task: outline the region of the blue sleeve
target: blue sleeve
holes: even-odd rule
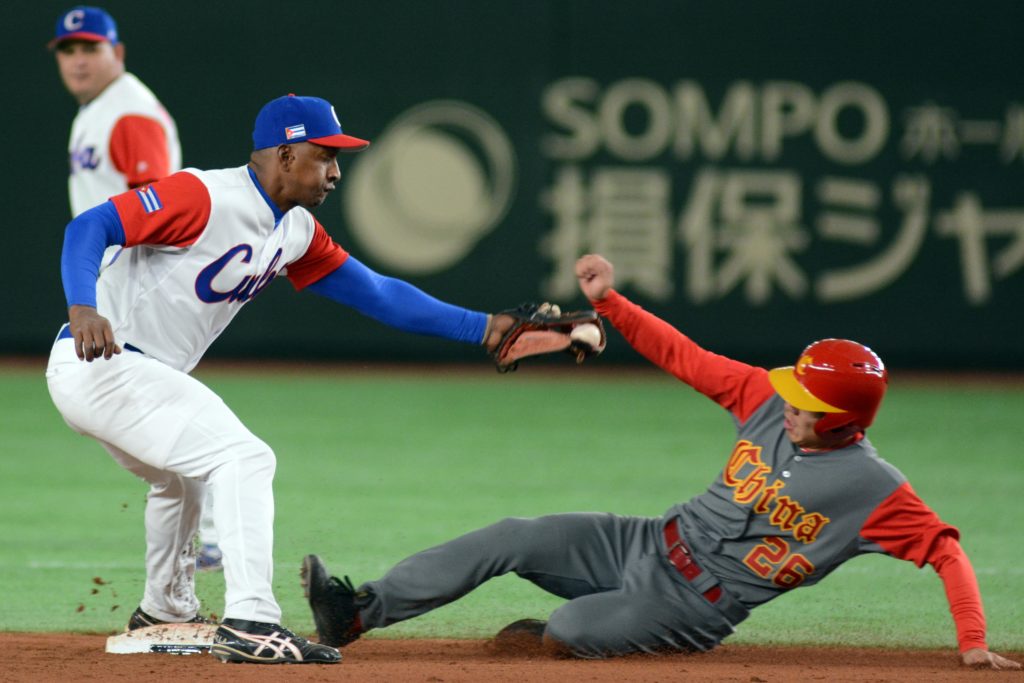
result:
[[[404,331],[446,338],[480,345],[486,327],[487,315],[442,302],[404,281],[378,274],[350,255],[343,265],[309,286],[309,290],[348,306],[380,322]]]
[[[104,251],[109,246],[125,243],[126,237],[121,220],[112,202],[108,201],[77,216],[66,227],[61,259],[61,274],[68,306],[77,305],[96,306],[96,283]]]

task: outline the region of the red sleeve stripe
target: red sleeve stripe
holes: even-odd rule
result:
[[[119,119],[112,130],[109,147],[110,158],[115,168],[126,176],[128,187],[133,188],[169,175],[171,171],[167,135],[162,125],[154,119],[139,115],[128,115]]]
[[[875,509],[862,526],[861,537],[876,543],[893,556],[913,562],[920,568],[927,562],[931,551],[940,535],[949,535],[958,540],[959,534],[956,528],[943,522],[915,493],[909,483],[905,482],[899,487]]]
[[[193,244],[206,228],[210,216],[211,206],[209,191],[199,178],[189,172],[180,172],[145,187],[117,195],[111,199],[121,219],[126,238],[125,247],[142,244],[184,247]]]
[[[287,276],[296,290],[300,290],[324,277],[338,268],[346,261],[349,255],[344,249],[334,242],[320,223],[314,219],[315,231],[309,246],[304,254],[299,259],[287,265]]]

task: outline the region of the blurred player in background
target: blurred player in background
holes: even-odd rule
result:
[[[181,153],[175,123],[153,93],[135,76],[125,70],[125,45],[119,41],[116,24],[108,13],[99,8],[79,6],[67,11],[57,20],[55,37],[48,45],[54,51],[62,82],[81,107],[72,124],[69,146],[70,175],[69,182],[72,215],[76,216],[114,195],[166,176],[180,169]]]
[[[581,290],[641,355],[730,411],[737,428],[737,440],[722,472],[707,491],[655,518],[583,513],[507,519],[405,559],[380,578],[357,587],[331,576],[317,555],[306,556],[301,573],[321,642],[340,647],[367,631],[418,616],[457,599],[493,577],[511,572],[568,601],[544,620],[528,619],[511,624],[498,634],[498,645],[546,647],[551,652],[591,658],[660,651],[706,651],[718,645],[754,608],[798,586],[812,586],[849,559],[864,553],[879,553],[933,567],[944,583],[964,665],[1017,670],[1021,665],[987,650],[985,621],[977,580],[954,527],[944,523],[915,493],[902,473],[880,458],[865,434],[881,403],[889,377],[880,359],[868,347],[846,340],[824,339],[807,347],[795,365],[768,371],[708,352],[667,323],[615,292],[613,265],[597,254],[579,258],[575,269]]]
[[[72,124],[69,142],[69,193],[73,217],[117,194],[146,184],[180,170],[181,151],[175,122],[153,93],[134,75],[125,71],[125,46],[119,39],[116,23],[109,13],[97,7],[78,6],[62,14],[57,21],[55,35],[49,46],[54,52],[63,84],[81,106]],[[196,567],[205,570],[221,569],[221,556],[212,519],[211,500],[206,500],[199,532],[200,547],[196,557]],[[105,256],[104,263],[109,263],[121,250],[114,245]],[[143,614],[137,625],[145,625]]]
[[[224,558],[225,593],[224,618],[215,633],[211,653],[223,661],[266,663],[338,662],[341,656],[335,648],[309,642],[280,626],[281,610],[272,591],[275,453],[250,432],[216,394],[188,374],[241,308],[281,274],[297,289],[308,289],[398,329],[480,345],[493,352],[514,321],[509,314],[488,315],[442,302],[405,282],[375,273],[336,244],[309,211],[322,204],[341,177],[336,155],[365,149],[369,142],[343,133],[333,106],[321,98],[285,96],[266,104],[256,118],[250,162],[242,167],[211,171],[189,169],[117,196],[81,214],[67,226],[61,265],[70,322],[62,327],[51,351],[46,377],[52,399],[69,427],[100,442],[119,464],[152,484],[146,510],[147,582],[139,609],[163,622],[187,623],[199,619],[192,566],[186,553],[197,527],[199,503],[208,485],[213,495],[214,514]],[[113,244],[125,247],[119,258],[100,271],[102,253]],[[338,419],[326,405],[324,419]]]

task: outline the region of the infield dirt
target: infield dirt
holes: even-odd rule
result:
[[[954,651],[724,646],[710,653],[694,655],[639,656],[597,661],[564,660],[498,653],[491,642],[482,640],[405,640],[365,639],[344,649],[344,661],[337,665],[284,665],[274,666],[223,664],[208,655],[179,656],[162,654],[140,655],[111,655],[104,653],[105,635],[36,634],[1,633],[0,646],[5,654],[0,676],[5,681],[214,681],[389,681],[436,683],[612,682],[733,681],[744,683],[777,683],[793,681],[938,681],[1024,681],[1024,672],[975,671],[962,668]],[[1000,653],[1020,661],[1023,653]]]

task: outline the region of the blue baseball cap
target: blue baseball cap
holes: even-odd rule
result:
[[[369,147],[370,141],[344,134],[332,105],[322,98],[298,96],[290,94],[271,101],[262,108],[256,118],[253,133],[254,150],[301,142],[308,142],[347,151],[359,151]]]
[[[52,49],[65,40],[73,39],[94,42],[108,42],[113,45],[118,44],[118,33],[115,21],[105,10],[96,7],[78,6],[66,12],[57,20],[55,36],[48,44],[48,48]]]

